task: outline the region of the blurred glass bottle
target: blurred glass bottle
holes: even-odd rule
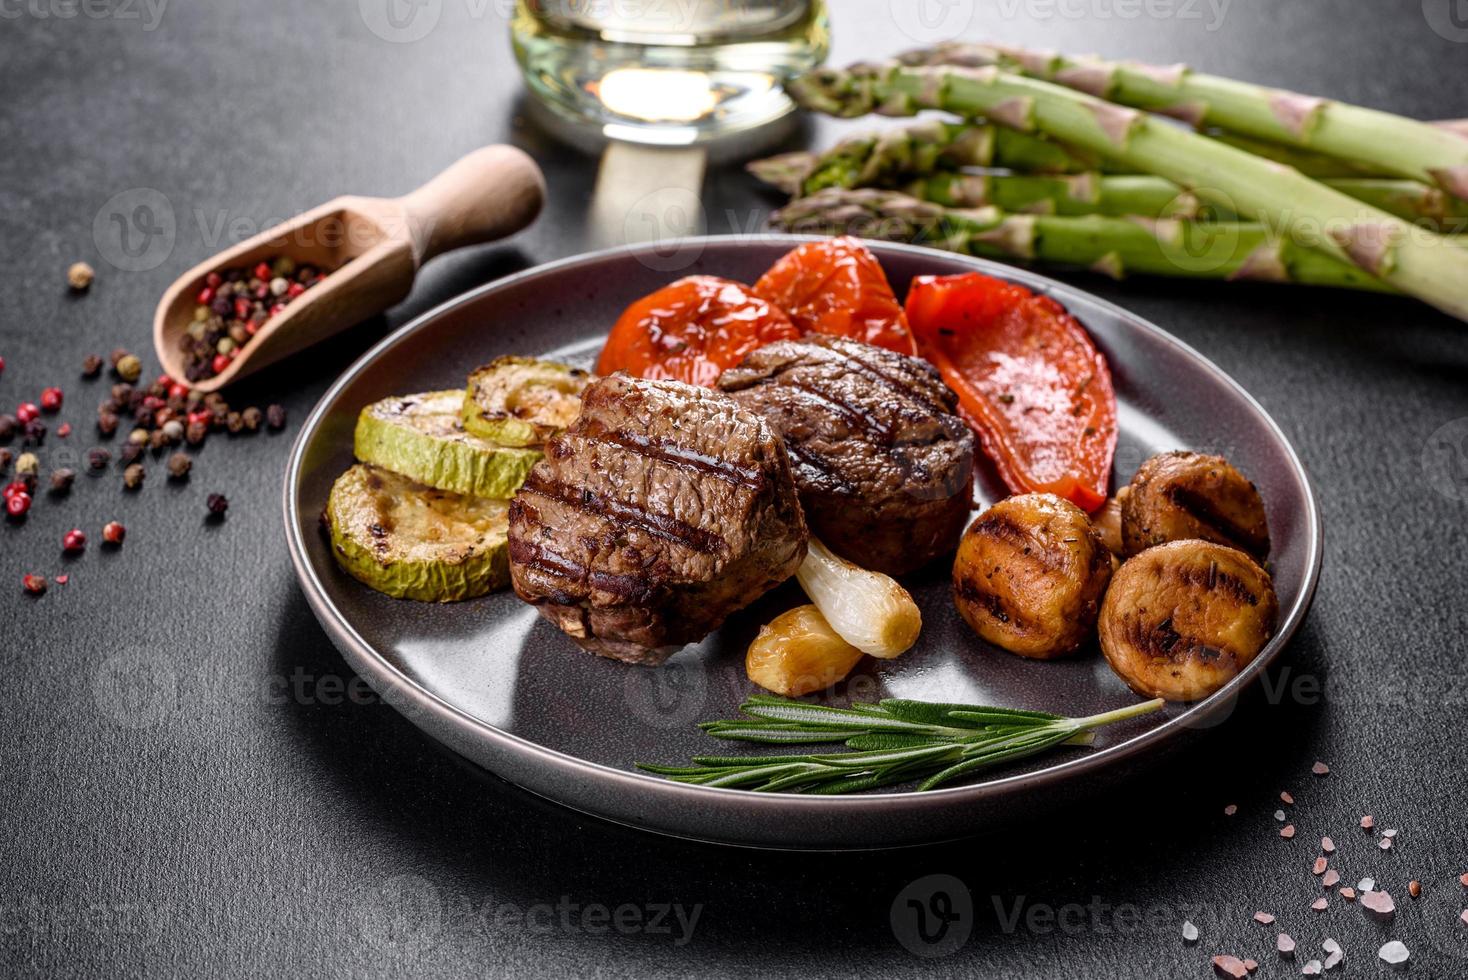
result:
[[[825,0],[519,0],[511,31],[516,55],[531,91],[561,121],[610,139],[669,146],[698,144],[762,127],[786,115],[793,106],[781,87],[783,80],[823,62],[829,48]]]

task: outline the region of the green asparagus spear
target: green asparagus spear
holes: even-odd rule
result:
[[[1139,216],[1153,218],[1199,218],[1203,209],[1196,197],[1163,178],[1141,175],[1104,176],[1096,173],[1056,176],[957,173],[949,171],[939,171],[911,181],[899,188],[911,196],[950,207],[967,208],[991,205],[1008,212],[1077,215]],[[1208,216],[1214,220],[1233,216],[1214,213]]]
[[[1468,200],[1468,142],[1442,127],[1377,110],[1195,72],[1183,65],[1160,66],[1104,60],[1096,57],[1074,58],[1011,47],[959,44],[931,48],[926,55],[928,63],[998,66],[1049,81],[1128,106],[1169,114],[1199,127],[1216,126],[1251,137],[1321,153],[1383,174],[1409,178],[1437,186],[1456,198]],[[921,52],[905,57],[908,62],[925,60]]]
[[[1236,216],[1200,206],[1197,198],[1163,177],[1089,174],[1054,176],[979,174],[938,171],[903,184],[899,189],[914,197],[952,207],[974,207],[993,205],[1009,212],[1072,215],[1097,214],[1105,215],[1227,220]],[[1468,233],[1468,203],[1445,195],[1442,191],[1414,181],[1392,178],[1330,178],[1323,183],[1373,207],[1440,232],[1454,234]]]
[[[942,168],[993,167],[1030,173],[1057,174],[1084,172],[1098,168],[1102,161],[1097,155],[1079,152],[1034,135],[992,125],[950,122],[934,119],[910,125],[848,137],[823,153],[793,152],[750,163],[747,169],[760,179],[791,194],[813,193],[826,187],[886,186],[903,177],[918,176]]]
[[[1089,268],[1116,278],[1129,274],[1232,280],[1259,280],[1391,292],[1389,287],[1350,264],[1270,234],[1263,226],[1248,223],[1134,219],[1100,216],[1013,215],[994,207],[975,209],[946,208],[896,192],[873,189],[830,189],[794,201],[771,217],[771,224],[785,231],[828,235],[850,234],[889,241],[912,242],[959,253],[1002,260],[1035,260]]]
[[[879,108],[888,115],[909,115],[927,107],[980,118],[1035,133],[1102,155],[1121,165],[1168,178],[1208,202],[1265,225],[1269,233],[1350,262],[1401,291],[1413,295],[1460,319],[1468,320],[1468,248],[1354,200],[1295,171],[1129,109],[1065,87],[990,68],[908,68],[892,63],[810,71],[794,81],[789,90],[807,108],[842,116],[859,116]]]

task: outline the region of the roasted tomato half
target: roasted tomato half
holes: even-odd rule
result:
[[[725,369],[739,363],[748,352],[773,341],[798,337],[801,332],[780,308],[739,282],[713,276],[690,276],[675,282],[633,303],[625,310],[611,332],[595,369],[604,376],[620,370],[645,379],[669,379],[709,387]]]
[[[778,260],[756,283],[753,291],[783,309],[802,333],[817,333],[846,337],[908,355],[918,352],[904,310],[897,300],[877,259],[859,240],[850,236],[803,244]]]

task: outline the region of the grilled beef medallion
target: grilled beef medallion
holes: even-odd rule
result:
[[[657,665],[682,646],[700,640],[728,616],[791,576],[805,556],[807,534],[786,451],[769,425],[720,393],[671,381],[648,381],[616,374],[586,388],[580,418],[566,431],[552,440],[509,508],[510,571],[516,593],[588,651],[627,662]]]
[[[956,397],[927,362],[843,338],[813,335],[798,341],[779,341],[760,348],[720,376],[718,385],[740,403],[765,418],[783,437],[792,461],[803,507],[812,532],[835,552],[863,567],[895,575],[910,571],[955,548],[971,509],[974,439],[966,425],[955,415]]]

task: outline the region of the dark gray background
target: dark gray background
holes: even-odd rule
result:
[[[1409,944],[1413,976],[1468,976],[1468,930],[1457,922],[1468,859],[1463,761],[1464,502],[1468,497],[1466,328],[1409,301],[1278,288],[1067,278],[1162,324],[1229,370],[1282,423],[1317,481],[1328,546],[1318,602],[1290,652],[1226,725],[1159,770],[1052,820],[949,846],[880,855],[802,856],[707,848],[607,826],[536,801],[444,753],[390,708],[342,693],[353,678],[310,615],[288,566],[277,501],[288,438],[325,386],[375,337],[471,285],[597,244],[585,225],[596,162],[549,144],[525,123],[500,1],[429,0],[439,22],[419,41],[390,43],[368,29],[378,1],[213,3],[74,5],[65,0],[0,3],[0,229],[7,285],[0,293],[0,406],[63,384],[74,435],[48,441],[45,463],[94,443],[91,414],[103,386],[77,379],[82,354],[121,345],[148,352],[153,303],[172,278],[226,242],[341,193],[401,194],[474,146],[509,139],[543,163],[552,192],[546,215],[517,240],[441,260],[394,313],[239,391],[237,402],[281,400],[293,414],[288,435],[210,439],[187,486],[169,486],[156,465],[142,493],[125,495],[117,475],[81,480],[69,501],[40,500],[27,523],[0,527],[0,954],[7,976],[738,975],[1207,976],[1212,953],[1255,955],[1265,976],[1296,975],[1250,915],[1266,908],[1311,952],[1328,935],[1345,945],[1352,976],[1383,973],[1375,951],[1389,933]],[[1427,118],[1468,116],[1468,32],[1448,20],[1449,0],[1263,3],[955,2],[970,35],[1194,65]],[[834,13],[835,62],[881,55],[926,39],[908,1],[842,2]],[[1317,916],[1309,867],[1319,835],[1334,835],[1347,881],[1373,875],[1400,903],[1390,930],[1338,900]],[[178,230],[147,271],[118,269],[108,212],[140,202],[139,187],[166,198]],[[704,191],[710,232],[753,228],[773,201],[737,169],[711,172]],[[598,935],[584,908],[629,906],[624,925],[674,903],[699,916],[690,936],[628,927]],[[936,948],[915,941],[908,894],[929,901],[940,890],[966,915]],[[23,571],[58,572],[73,578],[37,602],[20,594]],[[100,271],[90,295],[69,297],[63,270],[82,258]],[[1388,854],[1354,827],[1363,812],[1402,832]],[[63,564],[58,539],[75,524],[94,536],[86,556]],[[116,517],[130,529],[120,553],[95,547],[101,523]],[[1271,813],[1288,788],[1298,839],[1281,842]],[[202,498],[217,490],[233,501],[227,522],[206,526]],[[1184,917],[1204,930],[1196,948],[1179,940]],[[826,143],[839,127],[819,122],[806,134]],[[1325,780],[1308,775],[1317,757],[1334,766]]]

